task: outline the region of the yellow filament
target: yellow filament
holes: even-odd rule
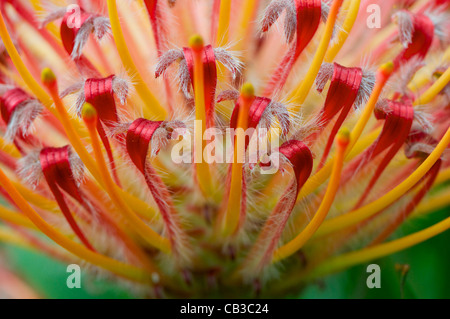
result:
[[[234,50],[241,51],[248,44],[247,40],[249,32],[253,20],[256,13],[257,5],[260,0],[247,0],[241,5],[243,6],[238,28],[237,29],[238,34],[237,37],[237,43]]]
[[[228,204],[223,227],[223,236],[229,236],[235,232],[239,224],[239,219],[241,210],[242,190],[242,174],[243,164],[245,160],[245,132],[248,127],[248,115],[250,107],[253,101],[254,93],[252,84],[244,84],[241,95],[245,94],[246,98],[241,98],[237,122],[237,129],[236,136],[234,142],[234,148],[230,188],[229,193]],[[244,136],[238,136],[241,132]]]
[[[331,173],[334,161],[329,161],[321,170],[311,177],[307,181],[300,192],[297,199],[298,201],[312,193],[317,187],[321,185],[327,180]],[[363,152],[374,142],[379,135],[380,130],[375,130],[363,138],[358,142],[350,153],[345,157],[344,162],[348,162],[350,161]],[[294,223],[296,225],[301,225],[303,220],[305,216],[300,213]]]
[[[450,168],[448,168],[443,170],[438,174],[438,175],[434,183],[434,185],[438,185],[449,180],[450,180]]]
[[[3,138],[4,137],[0,137],[0,149],[9,155],[15,158],[19,158],[21,157],[20,152],[19,152],[14,144],[7,143]]]
[[[115,274],[135,281],[144,282],[148,281],[148,276],[142,269],[129,265],[123,263],[100,254],[92,251],[84,246],[69,239],[45,221],[27,202],[20,194],[0,168],[0,183],[14,201],[19,208],[31,221],[31,222],[47,236],[59,245],[80,258],[85,260],[100,267],[110,271]]]
[[[25,216],[1,206],[0,207],[0,219],[12,223],[16,225],[25,227],[33,229],[37,229],[36,228],[33,223],[31,223],[29,219],[25,217]]]
[[[129,221],[130,225],[134,227],[137,233],[151,245],[166,253],[170,253],[170,243],[166,238],[162,237],[147,225],[131,210],[127,204],[119,194],[118,187],[114,182],[107,168],[108,166],[103,155],[100,140],[97,134],[96,125],[97,122],[96,117],[96,112],[93,106],[86,103],[83,112],[83,118],[87,126],[91,140],[95,158],[99,168],[102,181],[106,191],[115,205],[123,216]],[[94,121],[89,117],[95,117]]]
[[[12,181],[13,184],[18,191],[27,201],[36,206],[44,210],[49,211],[58,211],[59,209],[55,201],[46,198],[39,194],[35,193],[29,189],[27,188],[19,182],[16,182]]]
[[[337,137],[338,141],[338,146],[337,153],[334,160],[333,168],[329,184],[325,195],[321,204],[313,218],[303,231],[292,240],[278,249],[274,252],[273,261],[274,263],[284,259],[290,256],[303,247],[306,242],[311,238],[323,222],[324,221],[335,198],[339,186],[346,148],[348,145],[350,135],[348,131],[345,137],[342,133]],[[338,139],[345,139],[345,143],[340,143]]]
[[[367,248],[339,256],[331,259],[316,267],[307,277],[307,279],[317,278],[359,264],[368,262],[372,260],[387,256],[414,246],[442,233],[450,228],[450,217],[428,228],[405,237],[386,243]]]
[[[448,48],[444,54],[444,55],[441,61],[437,60],[432,65],[428,65],[422,69],[418,71],[416,75],[408,85],[408,89],[415,93],[416,93],[427,84],[430,82],[430,73],[434,71],[437,67],[439,65],[443,63],[445,64],[446,63],[450,62],[450,48]]]
[[[445,87],[450,81],[450,66],[429,89],[419,98],[415,101],[414,105],[416,106],[420,104],[427,104],[431,102]]]
[[[334,0],[327,21],[324,34],[322,35],[320,43],[312,62],[312,63],[303,81],[291,92],[289,96],[289,100],[292,100],[295,104],[293,108],[294,112],[298,112],[301,106],[307,97],[312,86],[320,69],[329,45],[340,8],[342,4],[343,0]]]
[[[231,9],[231,0],[220,0],[220,5],[219,20],[216,41],[216,46],[226,45],[224,44],[228,43],[229,37],[229,25]]]
[[[324,183],[329,177],[332,171],[333,161],[329,161],[326,165],[314,175],[310,177],[303,187],[298,196],[297,200],[301,200],[313,192],[316,188]],[[379,134],[379,130],[377,130],[372,132],[361,140],[360,142],[356,144],[354,148],[345,159],[346,162],[351,160],[364,151],[375,141]]]
[[[450,129],[446,129],[448,130],[438,145],[423,163],[406,179],[396,187],[382,197],[367,205],[348,213],[326,221],[316,233],[316,237],[320,237],[356,224],[370,217],[389,206],[396,201],[415,185],[416,183],[420,181],[436,162],[450,143]]]
[[[345,159],[349,160],[363,151],[374,141],[381,132],[381,128],[375,130],[362,140],[359,147],[356,147],[354,151],[352,151],[354,143],[358,140],[369,120],[386,82],[387,78],[383,78],[381,82],[377,82],[375,87],[362,115],[352,132],[352,143],[348,148],[347,153],[351,153]],[[330,175],[331,171],[332,163],[328,162],[324,167],[307,181],[299,194],[297,200],[304,198],[310,194],[319,186],[325,182]],[[436,81],[429,90],[435,91],[439,91],[439,88],[442,87],[442,82]],[[392,65],[390,62],[382,66],[380,70],[390,71]],[[425,99],[422,97],[415,101],[415,105],[419,104],[417,101]]]
[[[5,47],[13,63],[27,85],[33,93],[52,113],[56,115],[51,107],[52,103],[52,99],[33,77],[21,59],[19,54],[13,43],[5,25],[2,13],[0,11],[0,36],[3,41]]]
[[[123,33],[121,28],[116,4],[116,0],[107,0],[108,12],[113,35],[120,58],[128,74],[133,80],[137,92],[147,107],[144,111],[146,112],[156,120],[166,120],[167,112],[150,90],[145,83],[136,66],[127,47]]]
[[[371,40],[368,46],[365,51],[365,53],[369,53],[371,52],[382,43],[388,41],[390,36],[393,36],[396,31],[397,28],[398,30],[398,26],[392,23],[380,30],[375,35]],[[417,13],[419,9],[423,7],[427,1],[428,2],[430,1],[428,0],[423,0],[421,1],[417,1],[410,7],[409,11]]]
[[[348,8],[348,12],[342,27],[337,36],[336,40],[332,46],[328,50],[325,57],[325,62],[331,63],[335,58],[345,43],[352,29],[357,18],[360,7],[361,0],[349,0],[344,2],[343,9],[345,12]]]

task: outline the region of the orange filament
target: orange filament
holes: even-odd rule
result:
[[[110,271],[119,276],[132,280],[140,282],[147,282],[149,277],[148,274],[141,269],[115,260],[90,250],[82,245],[75,242],[69,239],[45,221],[40,216],[27,202],[20,194],[0,168],[0,183],[19,208],[31,221],[35,226],[51,239],[59,245],[75,255],[91,263]]]
[[[333,169],[328,187],[325,195],[321,204],[313,218],[303,231],[292,240],[278,249],[274,252],[273,261],[274,263],[284,259],[290,256],[303,247],[306,242],[311,238],[323,222],[327,215],[336,195],[338,189],[346,150],[350,142],[350,133],[348,130],[344,130],[336,137],[337,151],[334,161]]]
[[[109,172],[102,152],[100,139],[97,134],[96,126],[97,120],[97,113],[94,107],[88,103],[85,103],[82,113],[83,119],[88,129],[90,135],[95,157],[100,171],[100,175],[107,192],[114,204],[123,215],[135,229],[138,234],[140,235],[151,245],[166,253],[171,252],[170,243],[166,238],[162,237],[142,221],[129,207],[119,194],[118,187],[114,182]]]

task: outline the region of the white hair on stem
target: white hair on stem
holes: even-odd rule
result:
[[[225,101],[229,101],[231,100],[235,101],[239,99],[240,93],[239,91],[234,89],[229,89],[231,90],[225,90],[218,94],[216,100],[217,104],[218,103]]]
[[[113,91],[116,96],[119,100],[122,105],[125,105],[129,92],[131,85],[131,81],[127,78],[120,77],[115,75],[112,81],[112,85]]]
[[[43,175],[42,169],[40,161],[40,151],[36,150],[31,152],[26,156],[23,157],[18,160],[17,170],[17,174],[21,180],[25,183],[29,185],[34,189],[37,187]]]
[[[179,88],[185,97],[186,99],[190,100],[193,98],[191,92],[191,79],[189,69],[187,65],[186,59],[182,59],[179,64],[178,73],[177,72],[177,77],[179,84]]]

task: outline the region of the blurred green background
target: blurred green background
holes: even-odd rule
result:
[[[365,265],[354,267],[344,272],[325,278],[322,283],[311,285],[299,296],[289,296],[295,298],[401,298],[401,278],[395,267],[396,264],[408,264],[411,268],[406,277],[404,288],[404,298],[450,298],[450,232],[448,231],[426,242],[407,250],[385,258],[371,262],[381,266],[381,289],[369,289],[366,285],[367,274]],[[67,276],[66,269],[67,265],[56,262],[42,255],[22,249],[3,244],[2,248],[12,269],[36,290],[42,296],[48,298],[130,298],[134,297],[127,290],[105,282],[89,282],[83,281],[82,289],[67,289],[66,282]],[[450,215],[450,207],[418,219],[408,221],[402,228],[397,231],[396,236],[402,236],[420,230],[444,219]]]

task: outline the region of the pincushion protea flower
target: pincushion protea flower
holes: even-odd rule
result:
[[[329,274],[409,248],[449,229],[450,218],[405,237],[390,239],[397,228],[406,221],[448,204],[450,195],[444,183],[450,178],[450,166],[445,154],[450,141],[448,1],[375,1],[380,7],[380,29],[367,27],[367,8],[374,1],[346,0],[241,0],[185,1],[146,0],[134,1],[36,1],[6,0],[1,4],[0,33],[2,41],[0,100],[2,123],[0,181],[2,197],[0,239],[43,252],[66,263],[81,263],[87,273],[106,275],[119,283],[129,283],[140,294],[151,297],[276,297],[300,290],[307,284]],[[245,139],[231,136],[231,156],[224,161],[209,161],[227,146],[205,137],[211,129],[222,134],[227,129],[281,129],[268,140],[281,139],[280,146],[250,164],[251,139],[263,139],[257,132]],[[173,149],[178,143],[187,142],[190,135],[194,143],[187,161],[175,161]],[[6,276],[15,290],[34,295],[18,278]],[[279,155],[278,171],[262,175],[259,169],[273,165],[274,153]],[[272,26],[282,23],[284,36]]]

